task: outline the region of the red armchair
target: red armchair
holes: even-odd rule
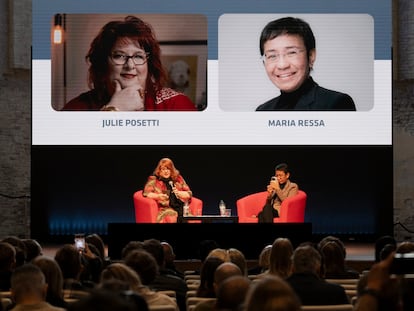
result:
[[[139,190],[134,193],[133,197],[135,212],[135,217],[136,223],[156,223],[156,219],[158,212],[158,207],[156,202],[152,199],[147,198],[142,195],[143,190]],[[203,201],[193,196],[189,205],[191,214],[196,215],[198,210],[200,215],[202,215]]]
[[[297,194],[284,200],[281,205],[280,213],[280,217],[274,218],[274,223],[303,223],[304,221],[306,202],[307,196],[305,192],[300,189]],[[258,221],[257,215],[262,209],[265,204],[268,193],[265,191],[251,194],[239,199],[236,203],[239,220],[239,223],[257,223]]]

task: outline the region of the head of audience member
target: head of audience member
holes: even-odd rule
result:
[[[143,249],[143,242],[141,241],[130,241],[124,246],[121,252],[121,258],[124,259],[126,258],[129,253],[135,250],[139,249]]]
[[[10,244],[6,242],[0,242],[0,291],[10,291],[10,280],[12,272],[16,266],[16,251],[14,247]]]
[[[265,311],[301,311],[301,304],[299,299],[292,288],[281,278],[275,275],[268,275],[252,283],[247,293],[245,301],[245,306],[244,310],[249,311],[254,311],[258,310]]]
[[[326,278],[338,278],[345,273],[345,259],[343,256],[343,251],[337,243],[331,241],[326,243],[321,247],[320,251],[323,257],[324,267],[324,273]]]
[[[95,289],[88,295],[73,303],[68,306],[67,311],[149,311],[148,306],[144,299],[136,293],[132,291],[117,291],[102,289]]]
[[[139,249],[133,251],[129,253],[125,259],[125,264],[134,270],[138,275],[141,280],[142,284],[147,285],[151,284],[155,279],[159,272],[159,268],[155,259],[149,252],[143,249]]]
[[[413,253],[414,251],[414,242],[408,241],[404,241],[397,245],[396,249],[396,253],[402,254]]]
[[[309,245],[300,246],[295,249],[292,256],[293,273],[305,273],[314,274],[320,277],[321,265],[321,256],[319,252],[313,247]]]
[[[105,245],[102,239],[98,234],[94,233],[93,234],[87,235],[85,238],[85,242],[89,244],[89,246],[93,245],[97,250],[98,251],[97,256],[98,254],[102,261],[104,261],[106,256],[105,253]]]
[[[159,267],[159,268],[163,268],[165,266],[164,251],[163,247],[160,241],[156,239],[148,239],[143,241],[143,249],[144,249],[152,255],[155,259]]]
[[[223,262],[218,266],[214,272],[214,285],[216,289],[224,280],[232,276],[243,276],[243,274],[239,267],[235,263],[231,262]]]
[[[105,268],[101,273],[101,279],[100,283],[109,282],[107,281],[116,280],[121,281],[128,285],[128,289],[136,291],[142,286],[141,280],[137,272],[130,267],[123,263],[112,263]]]
[[[79,280],[83,267],[81,260],[81,256],[78,250],[73,245],[69,244],[65,244],[57,250],[54,258],[58,264],[61,270],[64,279],[70,279]]]
[[[214,282],[214,275],[216,270],[218,266],[224,262],[222,259],[214,256],[208,256],[203,263],[201,268],[200,275],[200,283],[196,293],[197,297],[204,297],[213,298],[215,297]]]
[[[390,244],[391,245],[397,246],[397,243],[394,237],[386,235],[379,238],[375,241],[375,262],[380,262],[383,258],[384,260],[387,256],[386,257],[384,253],[384,257],[381,259],[381,253],[386,245]]]
[[[330,243],[336,243],[336,244],[341,251],[344,259],[346,258],[346,249],[345,245],[340,238],[333,236],[329,235],[320,240],[318,244],[317,243],[317,248],[320,252],[322,248],[323,248],[325,244]]]
[[[267,245],[264,247],[259,255],[258,261],[258,265],[261,269],[261,272],[264,272],[268,270],[270,266],[270,258],[272,247],[271,243],[270,245]]]
[[[379,257],[380,261],[385,259],[386,258],[392,253],[396,251],[396,245],[392,244],[386,244],[382,249],[380,252]]]
[[[22,240],[25,245],[26,249],[26,262],[30,262],[35,258],[40,255],[42,255],[42,247],[39,243],[39,242],[34,239],[24,239]]]
[[[212,250],[211,250],[207,256],[206,259],[209,257],[213,257],[220,258],[223,262],[230,261],[230,259],[229,254],[227,250],[222,248],[216,248]]]
[[[6,242],[0,242],[0,272],[9,272],[13,271],[16,265],[16,251],[14,247],[10,243]]]
[[[26,261],[27,254],[26,247],[25,243],[19,238],[15,236],[8,236],[2,240],[2,242],[6,242],[13,246],[14,247],[16,252],[15,256],[16,260],[16,267],[23,265]]]
[[[36,265],[44,274],[47,285],[47,294],[46,299],[50,304],[54,305],[63,299],[63,276],[60,268],[56,261],[52,258],[45,256],[39,256],[32,260],[32,264]]]
[[[237,265],[240,269],[243,275],[247,276],[247,263],[244,254],[239,250],[235,248],[229,248],[227,252],[228,252],[229,257],[230,261],[231,262]]]
[[[168,242],[164,241],[160,243],[162,244],[163,249],[164,253],[164,259],[166,267],[174,266],[174,261],[176,257],[173,248]]]
[[[243,304],[250,285],[251,284],[251,280],[245,276],[239,275],[235,275],[227,278],[222,281],[217,289],[215,309],[218,310],[235,311],[240,310]]]
[[[25,264],[14,269],[11,279],[11,293],[13,298],[17,305],[36,304],[45,301],[46,294],[47,290],[47,286],[44,275],[40,268],[32,264]]]
[[[272,245],[269,261],[269,273],[272,274],[277,275],[283,278],[287,278],[291,274],[292,266],[292,262],[291,258],[293,253],[293,247],[291,241],[287,238],[276,238]]]

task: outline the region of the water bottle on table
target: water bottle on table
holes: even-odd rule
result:
[[[225,216],[226,214],[226,206],[224,201],[222,200],[220,200],[219,205],[220,216]]]

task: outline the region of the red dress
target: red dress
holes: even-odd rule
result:
[[[164,88],[157,92],[155,99],[147,96],[145,99],[145,111],[197,111],[196,107],[192,101],[185,95],[169,88]],[[108,102],[103,102],[97,98],[99,97],[94,89],[81,94],[67,103],[62,110],[67,111],[99,111]]]
[[[177,211],[170,207],[168,198],[167,200],[160,199],[153,199],[157,202],[158,208],[157,223],[176,223],[178,215]],[[154,175],[151,175],[148,179],[143,191],[143,196],[146,197],[149,193],[164,194],[168,193],[168,189],[165,183]],[[180,175],[173,181],[174,185],[178,191],[187,191],[190,193],[190,197],[192,196],[192,192],[181,175]]]

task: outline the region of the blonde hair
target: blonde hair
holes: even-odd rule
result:
[[[119,280],[124,282],[128,284],[131,290],[136,291],[142,286],[141,280],[138,274],[131,268],[125,264],[121,263],[112,263],[105,268],[101,273],[101,282],[112,280]]]

